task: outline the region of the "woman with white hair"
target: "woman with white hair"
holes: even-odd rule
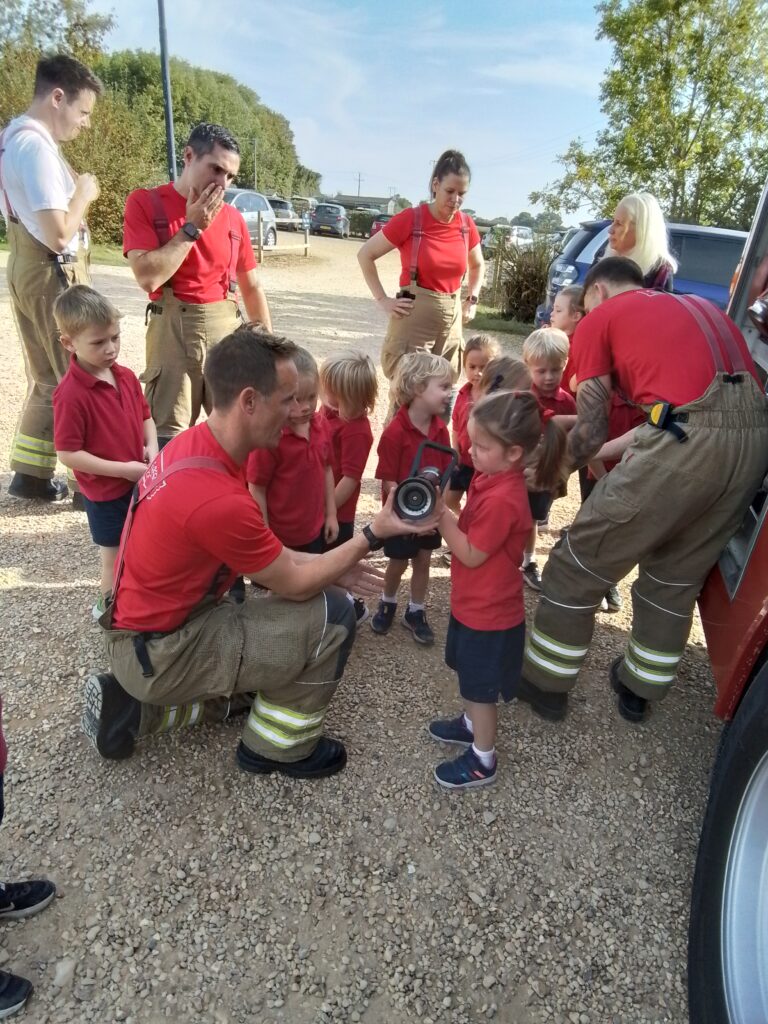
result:
[[[677,261],[670,251],[667,227],[659,204],[654,196],[646,192],[628,194],[617,205],[609,230],[608,245],[602,256],[623,256],[631,259],[640,266],[644,277],[644,287],[664,291],[672,291],[673,276],[677,268]]]

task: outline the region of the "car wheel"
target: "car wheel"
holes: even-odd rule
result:
[[[275,247],[277,240],[277,236],[275,228],[269,228],[265,234],[264,239],[264,246],[268,248]]]
[[[689,1003],[691,1024],[754,1024],[768,1019],[768,873],[765,866],[768,847],[768,663],[760,670],[743,699],[733,721],[724,727],[713,771],[709,799],[701,835],[693,886],[689,935]]]

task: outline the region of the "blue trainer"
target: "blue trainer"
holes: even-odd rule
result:
[[[471,747],[454,760],[444,762],[438,765],[434,772],[435,779],[440,786],[447,789],[462,789],[475,788],[495,783],[497,771],[497,758],[490,768],[486,768],[474,753]]]
[[[473,744],[473,734],[466,726],[464,722],[464,714],[457,718],[446,720],[435,720],[428,725],[428,732],[431,737],[439,741],[460,746],[465,748]]]

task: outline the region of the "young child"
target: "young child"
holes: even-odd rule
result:
[[[451,437],[452,445],[459,453],[459,466],[453,471],[445,497],[446,505],[458,515],[462,496],[467,491],[474,471],[469,451],[469,440],[467,432],[467,425],[471,408],[481,395],[480,386],[483,372],[490,361],[499,354],[497,344],[488,335],[480,334],[474,336],[467,341],[462,356],[463,371],[466,377],[466,382],[459,391],[453,408]]]
[[[583,289],[575,284],[561,289],[555,297],[550,317],[550,326],[563,331],[567,336],[570,343],[577,326],[585,314],[583,303]],[[563,381],[565,388],[575,395],[575,381],[573,377],[573,367],[569,356],[563,376]]]
[[[373,436],[369,418],[374,409],[378,390],[376,368],[371,358],[361,352],[350,351],[327,358],[320,367],[321,411],[329,430],[331,445],[331,464],[335,488],[334,493],[338,522],[338,537],[332,546],[337,546],[351,539],[354,532],[354,520],[364,471],[373,441]]]
[[[543,414],[533,394],[526,392],[495,391],[476,403],[468,423],[474,472],[465,507],[458,519],[444,506],[439,525],[453,552],[451,571],[451,610],[445,656],[447,666],[457,672],[465,712],[456,719],[433,721],[428,728],[432,738],[466,748],[456,760],[443,762],[434,770],[437,783],[448,790],[472,788],[494,783],[498,769],[495,748],[497,728],[497,704],[500,694],[507,703],[515,697],[522,664],[525,630],[525,617],[519,564],[532,523],[524,474],[527,459],[537,451],[536,486],[544,490],[553,489],[562,478],[566,435],[553,418]]]
[[[120,347],[120,313],[107,298],[86,285],[74,285],[57,297],[53,310],[62,345],[72,354],[69,368],[53,393],[54,441],[60,461],[73,471],[82,494],[92,539],[99,549],[101,565],[100,596],[91,611],[97,620],[104,612],[106,599],[113,587],[113,569],[134,486],[158,451],[157,431],[138,379],[129,369],[117,363]]]
[[[338,530],[333,472],[331,467],[330,440],[326,420],[316,412],[318,398],[319,376],[316,362],[308,351],[299,347],[293,358],[298,372],[298,386],[295,407],[283,429],[279,444],[276,449],[256,449],[250,453],[246,467],[246,475],[251,493],[260,506],[265,522],[285,546],[296,551],[320,554],[337,538]]]
[[[398,364],[392,384],[395,399],[400,408],[382,433],[377,450],[379,459],[375,477],[382,481],[382,501],[386,501],[389,492],[410,475],[412,463],[421,442],[428,440],[448,447],[449,439],[447,427],[441,418],[449,407],[452,388],[452,368],[446,359],[423,352],[415,352],[404,356]],[[415,642],[427,645],[434,644],[434,634],[425,616],[425,603],[429,579],[431,551],[440,547],[442,537],[437,532],[422,536],[404,536],[384,541],[384,552],[389,560],[385,574],[383,594],[378,610],[370,622],[375,633],[384,634],[391,628],[397,608],[397,592],[403,574],[410,560],[412,567],[410,601],[401,623],[412,632]],[[450,456],[428,448],[423,455],[422,466],[435,466],[442,474],[450,463]]]
[[[576,420],[576,404],[573,395],[564,389],[561,384],[569,352],[569,343],[567,335],[557,328],[542,328],[531,333],[523,344],[523,357],[532,379],[532,392],[539,402],[542,410],[549,410],[563,428],[570,428]],[[530,494],[531,508],[534,521],[523,556],[522,571],[525,582],[536,591],[541,591],[541,578],[535,559],[535,549],[539,529],[548,527],[549,511],[554,497],[550,491],[537,492],[533,490]]]

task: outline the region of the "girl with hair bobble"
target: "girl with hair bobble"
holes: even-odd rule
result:
[[[498,391],[483,397],[473,408],[468,424],[474,473],[465,507],[458,518],[444,505],[439,519],[440,529],[451,548],[451,609],[445,655],[447,666],[456,671],[465,711],[457,718],[432,721],[428,730],[433,739],[465,748],[458,758],[440,763],[435,770],[436,783],[447,789],[466,789],[492,784],[496,778],[497,704],[500,694],[507,703],[516,696],[522,665],[525,631],[523,585],[519,567],[532,522],[524,473],[529,457],[537,452],[534,486],[542,490],[553,490],[563,478],[565,467],[565,432],[528,391]]]

